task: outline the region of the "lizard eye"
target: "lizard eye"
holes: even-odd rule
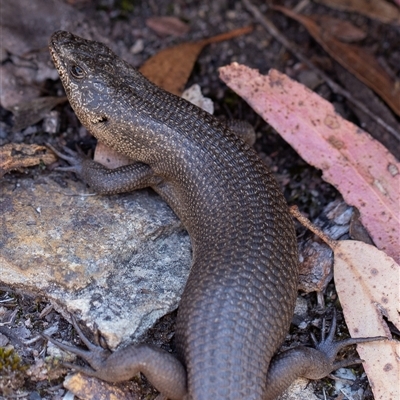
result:
[[[73,77],[77,79],[81,79],[85,76],[85,72],[83,68],[78,65],[72,65],[70,68],[70,72]]]

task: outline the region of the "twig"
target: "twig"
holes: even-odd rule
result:
[[[60,194],[64,196],[79,197],[89,197],[98,196],[98,194],[96,193],[76,193],[68,192],[58,191],[54,191],[54,193],[56,193]]]
[[[16,315],[17,315],[18,311],[18,309],[15,309],[12,313],[8,322],[4,322],[0,323],[0,327],[2,327],[8,325],[12,325],[14,323]]]
[[[350,92],[344,89],[327,76],[324,72],[307,59],[307,57],[299,50],[297,45],[287,39],[270,20],[259,11],[258,8],[253,5],[250,0],[242,0],[243,5],[268,32],[288,50],[311,69],[313,70],[328,84],[332,91],[343,96],[350,102],[366,114],[383,128],[394,136],[398,140],[400,140],[400,132],[389,125],[362,103],[353,97]]]
[[[332,239],[319,228],[315,225],[311,223],[311,221],[302,214],[299,209],[296,205],[292,206],[291,206],[289,210],[292,216],[296,218],[302,225],[310,230],[322,240],[333,250],[334,250],[337,245],[336,241]]]

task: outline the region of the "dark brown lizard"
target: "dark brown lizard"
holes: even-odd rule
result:
[[[108,194],[151,187],[169,204],[188,230],[193,248],[192,268],[180,304],[176,325],[176,344],[179,359],[159,349],[146,345],[130,346],[112,353],[92,344],[83,336],[89,352],[64,345],[59,346],[74,352],[88,361],[92,368],[73,367],[88,374],[113,382],[126,380],[141,371],[160,392],[172,399],[273,399],[298,376],[318,379],[350,361],[335,364],[334,359],[338,349],[356,340],[333,344],[333,331],[316,349],[301,347],[274,356],[288,331],[293,313],[297,290],[298,268],[297,244],[293,224],[285,200],[270,172],[253,150],[217,119],[186,101],[156,87],[131,66],[119,58],[103,44],[86,40],[64,31],[53,33],[50,42],[50,50],[70,102],[82,124],[99,140],[134,161],[132,165],[110,170],[86,158],[57,153],[72,165],[62,169],[76,172],[98,193]]]

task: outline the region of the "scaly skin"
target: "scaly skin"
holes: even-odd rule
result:
[[[92,369],[82,369],[87,373],[111,381],[129,379],[133,372],[142,371],[159,390],[171,398],[204,399],[272,399],[284,389],[296,373],[292,357],[282,357],[266,382],[271,359],[279,348],[288,330],[293,312],[297,290],[298,258],[294,228],[286,203],[272,175],[253,150],[215,118],[188,102],[156,87],[131,66],[119,58],[101,43],[86,40],[60,30],[52,35],[50,50],[70,102],[82,124],[99,140],[135,161],[131,166],[108,170],[92,161],[59,154],[73,165],[65,169],[77,172],[99,193],[115,193],[150,186],[169,204],[188,230],[193,247],[193,262],[191,272],[179,308],[176,329],[176,341],[181,364],[170,355],[146,346],[132,346],[109,355],[88,342],[90,353],[75,351],[91,363]]]

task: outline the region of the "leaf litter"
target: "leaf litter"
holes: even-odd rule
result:
[[[329,31],[324,28],[324,25],[318,25],[318,17],[300,15],[286,8],[279,6],[274,6],[275,9],[296,20],[302,24],[319,44],[338,62],[365,84],[379,94],[382,98],[397,115],[400,116],[400,86],[396,84],[389,75],[372,54],[360,47],[352,44],[344,43],[336,39]]]
[[[305,226],[311,230],[327,244],[331,247],[334,253],[334,274],[335,286],[339,297],[346,323],[352,338],[386,336],[389,340],[357,345],[357,350],[362,360],[376,400],[397,399],[400,395],[399,385],[400,367],[400,344],[399,340],[394,340],[387,322],[388,320],[400,331],[400,290],[398,281],[400,266],[390,257],[373,246],[362,242],[350,240],[336,241],[331,239],[299,212],[298,208],[294,206],[291,210],[292,214]]]

